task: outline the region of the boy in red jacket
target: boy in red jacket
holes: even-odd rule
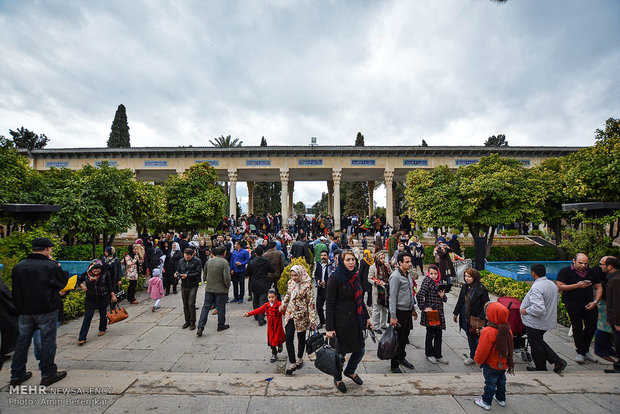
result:
[[[282,345],[285,341],[285,335],[282,322],[282,317],[284,314],[279,311],[279,309],[281,302],[277,300],[275,289],[270,289],[267,296],[268,300],[264,305],[249,312],[244,314],[244,317],[247,317],[260,314],[266,314],[268,328],[267,332],[268,340],[268,344],[271,348],[272,352],[270,362],[275,362],[277,358],[277,353],[282,352],[283,348]]]
[[[487,309],[487,326],[482,330],[474,359],[476,363],[482,367],[485,383],[483,397],[474,400],[475,404],[489,411],[494,397],[498,404],[503,407],[506,405],[506,370],[514,375],[513,353],[514,349],[512,333],[508,324],[509,310],[502,304],[495,302],[489,305]]]

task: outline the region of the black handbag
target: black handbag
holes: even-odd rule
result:
[[[308,355],[310,355],[315,352],[325,344],[324,336],[316,328],[314,331],[310,330],[306,341],[306,351]]]
[[[118,293],[115,294],[117,301],[117,302],[121,302],[123,300],[127,299],[127,293],[123,290],[119,290]]]
[[[326,343],[316,351],[316,357],[314,363],[315,367],[322,372],[334,377],[339,376],[342,372],[344,361],[344,357],[337,351],[338,347],[337,339],[334,336],[333,341],[335,347],[331,347],[328,342]]]

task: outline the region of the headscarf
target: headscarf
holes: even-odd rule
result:
[[[354,288],[355,292],[354,297],[355,297],[356,307],[360,331],[364,329],[366,325],[366,321],[362,312],[363,308],[363,292],[360,281],[358,277],[359,273],[356,267],[352,271],[348,270],[344,263],[342,251],[339,258],[337,267],[332,276],[336,278],[339,282],[348,284]],[[347,254],[351,254],[351,252],[347,252]]]
[[[382,264],[378,261],[379,256],[383,255],[385,256],[387,252],[385,250],[381,250],[375,254],[375,260],[374,262],[376,266],[377,272],[376,271],[377,277],[377,279],[387,282],[389,278],[390,274],[389,268],[384,260],[383,264]]]
[[[366,249],[363,253],[363,260],[370,266],[372,266],[374,263],[374,258],[373,258],[371,253],[370,250]]]
[[[89,279],[92,281],[96,280],[103,275],[104,269],[104,267],[100,259],[95,259],[90,262],[90,263],[88,267],[88,271],[87,271]],[[96,275],[92,273],[92,270],[96,269],[100,269],[100,273]]]
[[[436,265],[430,265],[427,271],[427,276],[437,285],[439,285],[441,280],[441,273],[439,269]],[[438,276],[437,280],[433,280],[430,276],[430,272],[429,271],[430,269],[434,269],[437,271],[438,275]]]
[[[115,251],[114,247],[110,246],[109,246],[105,248],[105,253],[106,251],[107,255],[104,255],[104,260],[105,264],[109,266],[113,263],[116,258],[115,255]]]
[[[133,248],[137,247],[138,252],[136,253],[140,262],[144,261],[145,252],[144,247],[142,244],[135,242],[137,243],[133,245],[132,250],[133,252]]]
[[[172,245],[172,247],[170,251],[170,256],[172,257],[177,250],[180,250],[180,247],[178,243],[177,242],[173,242]]]
[[[304,283],[310,283],[310,277],[307,272],[304,266],[300,265],[293,265],[289,271],[294,272],[300,276],[300,281],[295,283],[291,277],[288,283],[288,292],[290,295],[290,299],[291,301],[300,293]]]

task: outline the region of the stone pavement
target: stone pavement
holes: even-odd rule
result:
[[[58,367],[69,371],[67,378],[56,384],[44,395],[11,393],[5,385],[0,391],[0,413],[25,413],[45,411],[49,413],[82,412],[96,413],[171,412],[179,411],[225,413],[283,412],[369,412],[373,411],[475,413],[484,411],[472,403],[473,397],[482,393],[483,379],[478,367],[463,365],[462,358],[468,351],[466,337],[451,320],[451,313],[457,297],[450,293],[446,309],[447,329],[444,333],[443,351],[450,365],[432,365],[424,357],[424,329],[416,320],[407,350],[409,360],[416,366],[402,375],[390,374],[388,361],[380,361],[376,356],[376,344],[367,339],[366,354],[357,371],[366,383],[361,388],[348,381],[349,392],[343,395],[336,391],[330,378],[320,373],[305,356],[305,366],[290,377],[284,376],[285,350],[276,363],[269,363],[270,351],[266,344],[266,328],[258,326],[254,319],[241,316],[251,308],[249,303],[227,305],[227,319],[231,329],[216,333],[216,315],[210,315],[204,334],[199,339],[194,331],[182,330],[183,318],[180,294],[164,297],[159,311],[151,312],[152,302],[144,292],[138,296],[139,305],[126,305],[130,319],[109,327],[105,336],[97,337],[98,317],[93,320],[87,344],[78,348],[77,339],[81,318],[59,327],[57,361]],[[503,409],[494,404],[493,409],[506,413],[544,412],[549,413],[597,413],[620,412],[620,377],[603,373],[603,368],[611,367],[605,361],[580,365],[573,362],[574,347],[565,327],[559,327],[545,336],[553,349],[569,363],[563,376],[548,372],[527,372],[523,361],[517,357],[516,375],[508,377],[508,405]],[[38,385],[40,376],[32,353],[27,366],[35,375],[24,385]],[[0,373],[0,385],[8,384],[10,368],[6,365]],[[202,306],[204,288],[200,287],[197,303]]]

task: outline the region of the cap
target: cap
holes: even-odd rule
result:
[[[31,243],[33,249],[44,249],[50,247],[54,247],[54,243],[50,240],[47,238],[34,238]]]

